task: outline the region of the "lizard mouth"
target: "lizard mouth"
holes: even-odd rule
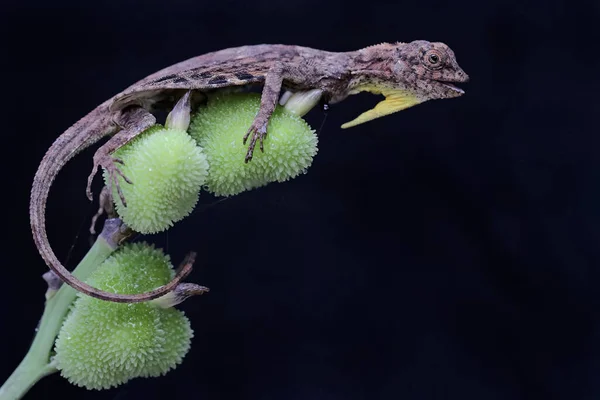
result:
[[[460,88],[453,84],[454,82],[439,80],[435,80],[435,82],[449,89],[458,95],[462,95],[465,93],[463,89]]]

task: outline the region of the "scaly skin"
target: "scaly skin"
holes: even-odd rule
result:
[[[376,107],[341,127],[350,127],[415,105],[429,100],[458,97],[464,93],[449,82],[468,82],[468,75],[458,66],[453,52],[445,44],[422,41],[408,43],[385,43],[350,52],[335,53],[298,46],[280,45],[260,45],[232,48],[206,54],[175,64],[145,78],[103,103],[64,132],[52,145],[41,162],[32,185],[30,208],[31,227],[37,248],[50,269],[69,285],[90,296],[113,302],[142,302],[160,297],[172,290],[190,271],[192,263],[188,263],[170,283],[147,293],[131,295],[115,294],[98,290],[76,279],[59,261],[52,250],[45,231],[45,207],[51,185],[59,172],[69,160],[79,152],[106,136],[113,135],[94,155],[94,168],[89,183],[99,166],[109,170],[114,185],[119,171],[111,154],[136,136],[155,121],[149,111],[157,107],[171,106],[183,94],[190,90],[196,93],[237,86],[263,85],[260,109],[252,125],[242,140],[250,139],[246,162],[251,160],[256,143],[260,142],[261,151],[269,119],[278,101],[281,89],[297,92],[319,89],[326,104],[338,103],[350,95],[365,91],[386,96]],[[88,186],[88,198],[92,196]]]

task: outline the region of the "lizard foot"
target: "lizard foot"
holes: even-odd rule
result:
[[[116,164],[124,164],[122,160],[118,158],[107,155],[99,158],[94,157],[94,166],[92,172],[89,176],[86,191],[87,195],[90,200],[92,199],[91,185],[94,177],[99,167],[103,168],[108,172],[109,178],[107,184],[109,193],[112,193],[113,184],[116,188],[118,194],[125,208],[127,205],[126,201],[121,189],[118,179],[119,175],[127,184],[133,184],[133,182],[118,168]]]
[[[106,213],[108,218],[114,218],[117,216],[115,212],[112,194],[107,186],[104,186],[100,194],[99,199],[99,207],[96,213],[92,218],[91,223],[89,230],[91,235],[95,235],[96,233],[95,229],[96,223],[99,217]]]
[[[256,141],[260,140],[260,150],[264,153],[264,139],[267,133],[267,126],[268,122],[263,122],[257,117],[245,135],[243,139],[243,143],[246,144],[248,138],[252,135],[246,156],[244,161],[247,163],[252,159],[254,150],[256,145]]]

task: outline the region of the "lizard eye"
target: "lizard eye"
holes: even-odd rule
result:
[[[427,66],[434,69],[442,67],[442,56],[439,52],[435,50],[431,50],[425,55],[424,59]]]

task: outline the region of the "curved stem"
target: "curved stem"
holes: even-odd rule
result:
[[[19,399],[27,393],[30,388],[42,378],[57,371],[52,364],[42,362],[48,354],[43,354],[46,352],[35,352],[30,349],[26,356],[0,389],[0,399],[5,400]]]
[[[64,285],[46,302],[43,314],[34,339],[27,354],[19,365],[7,380],[0,388],[0,400],[16,400],[22,398],[33,385],[42,378],[57,371],[52,362],[50,354],[57,336],[71,304],[75,299],[78,293],[68,285]],[[119,219],[108,219],[105,224],[102,232],[88,252],[75,269],[72,274],[83,281],[117,248],[119,244],[130,236],[132,232],[124,226]]]

